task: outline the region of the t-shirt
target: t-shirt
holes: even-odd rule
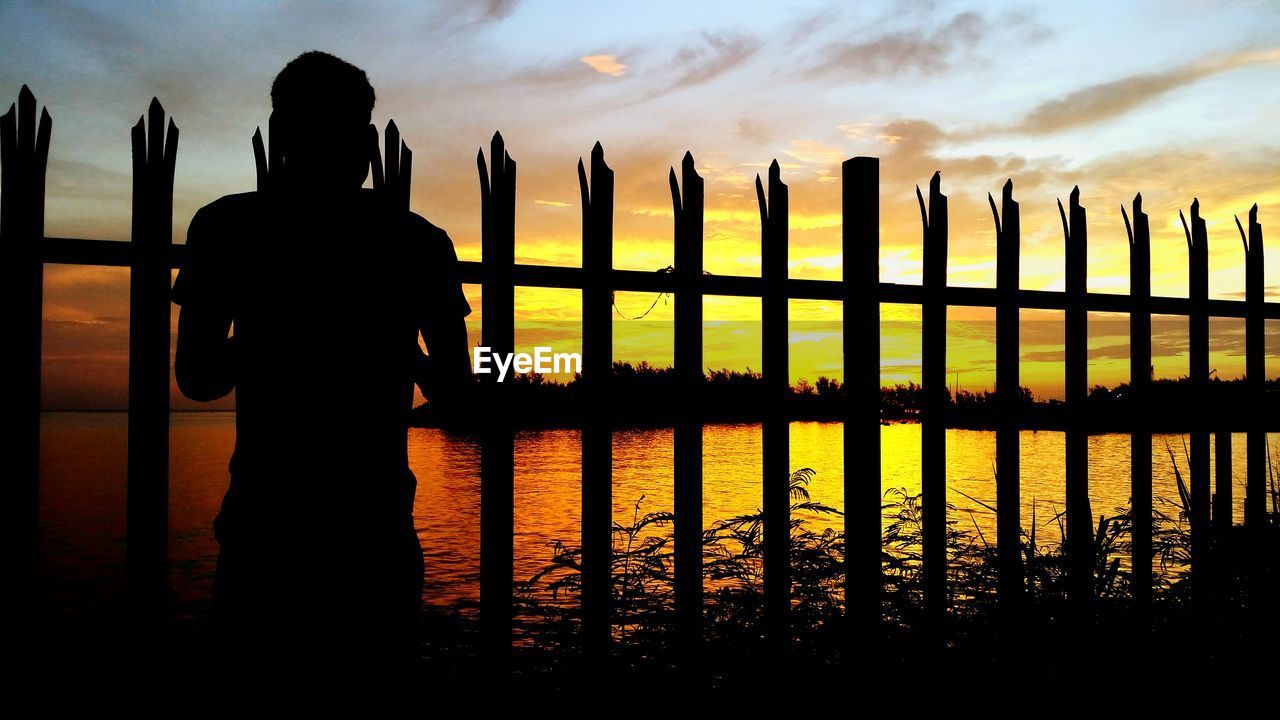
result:
[[[192,220],[187,241],[188,257],[173,286],[172,301],[185,307],[201,307],[233,322],[237,438],[223,520],[278,522],[286,514],[301,523],[348,522],[406,512],[412,508],[414,478],[407,468],[407,419],[412,403],[419,328],[470,313],[460,282],[456,254],[448,234],[414,213],[390,210],[376,193],[364,189],[341,201],[302,204],[253,193],[226,196],[202,208]]]

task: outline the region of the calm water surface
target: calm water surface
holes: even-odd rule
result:
[[[53,599],[76,609],[102,602],[122,590],[124,574],[126,415],[122,413],[47,413],[42,417],[40,509],[43,569]],[[419,482],[414,514],[426,557],[426,602],[441,605],[478,598],[479,556],[479,446],[473,440],[430,429],[410,430],[409,459]],[[234,443],[234,416],[229,413],[175,413],[171,433],[171,584],[180,607],[199,608],[210,591],[217,549],[210,527],[227,483],[226,465]],[[524,431],[517,436],[515,504],[515,579],[526,579],[550,559],[554,539],[577,544],[580,516],[580,436],[576,430]],[[709,523],[760,508],[761,432],[759,425],[709,425],[704,432],[704,520]],[[673,433],[670,429],[619,430],[614,437],[614,519],[629,524],[639,501],[641,513],[672,509]],[[978,527],[993,542],[995,517],[966,495],[994,506],[994,432],[953,430],[947,433],[949,501],[955,504],[961,527]],[[1025,432],[1021,435],[1023,527],[1030,528],[1034,518],[1044,543],[1058,538],[1058,526],[1050,520],[1063,506],[1064,436],[1055,432]],[[841,423],[798,422],[791,424],[791,468],[810,467],[817,473],[809,488],[814,500],[843,509],[843,427]],[[1130,450],[1129,435],[1092,435],[1089,442],[1090,490],[1094,515],[1117,513],[1128,501]],[[882,491],[898,487],[920,491],[920,444],[918,424],[882,426]],[[1176,483],[1167,447],[1173,449],[1185,473],[1182,435],[1155,436],[1152,447],[1155,496],[1177,497]],[[1242,520],[1245,438],[1243,433],[1232,437],[1237,522]],[[1280,435],[1268,436],[1273,458],[1280,452]],[[839,524],[840,517],[815,517],[819,525]]]

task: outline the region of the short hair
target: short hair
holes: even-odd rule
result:
[[[314,50],[303,53],[288,63],[274,79],[271,89],[272,108],[288,114],[298,110],[312,111],[318,108],[330,108],[341,111],[363,110],[370,118],[375,102],[375,93],[364,70],[331,54]]]

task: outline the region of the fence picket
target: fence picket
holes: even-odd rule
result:
[[[0,524],[3,528],[3,556],[10,580],[5,602],[11,618],[20,618],[34,600],[38,530],[38,502],[41,389],[41,357],[45,181],[52,122],[46,107],[41,113],[38,126],[35,119],[36,96],[23,84],[17,100],[0,119],[0,246],[6,259],[0,265],[0,300],[9,342],[4,361],[9,390],[3,409],[4,427],[2,451],[11,464],[11,474],[7,474]]]
[[[163,600],[167,583],[170,354],[171,310],[170,306],[173,181],[179,132],[171,117],[165,131],[165,113],[158,99],[152,99],[145,122],[141,117],[132,130],[133,158],[133,200],[130,296],[127,533],[127,578],[131,598],[145,610],[154,611]]]
[[[843,163],[842,212],[842,250],[845,293],[843,308],[843,355],[848,402],[844,433],[845,562],[846,660],[853,660],[853,645],[861,645],[860,658],[874,656],[874,643],[878,640],[882,597],[881,541],[880,350],[879,243],[879,159],[859,156]]]
[[[493,374],[482,376],[491,381],[481,385],[482,399],[490,419],[481,437],[481,506],[480,611],[482,653],[491,667],[504,667],[509,661],[512,641],[513,533],[514,429],[509,421],[508,398]],[[490,161],[487,167],[483,150],[479,151],[477,159],[481,187],[483,276],[482,281],[482,343],[496,354],[514,352],[514,265],[516,164],[507,152],[501,134],[495,133],[491,142]]]
[[[1086,612],[1092,596],[1092,578],[1094,534],[1088,486],[1088,452],[1086,422],[1087,378],[1087,307],[1085,301],[1087,290],[1087,225],[1085,209],[1080,205],[1080,188],[1074,187],[1069,196],[1069,211],[1064,211],[1060,202],[1058,206],[1062,220],[1066,246],[1065,371],[1065,392],[1068,417],[1067,421],[1065,475],[1066,546],[1070,597],[1075,610],[1082,614]]]
[[[1000,213],[996,208],[994,198],[988,197],[996,224],[997,240],[997,286],[999,301],[996,311],[996,389],[1000,418],[996,439],[997,549],[998,599],[1007,620],[1013,620],[1020,606],[1025,585],[1022,563],[1021,526],[1019,415],[1021,403],[1019,335],[1020,331],[1018,299],[1020,252],[1020,207],[1013,197],[1013,184],[1011,179],[1003,185]]]
[[[1208,263],[1206,226],[1197,199],[1191,204],[1191,226],[1186,227],[1189,257],[1189,297],[1192,304],[1189,318],[1189,357],[1192,407],[1205,409],[1209,381],[1208,336]],[[1194,610],[1203,611],[1207,600],[1209,551],[1208,545],[1210,518],[1209,435],[1204,412],[1197,412],[1194,417],[1190,443],[1191,546],[1192,602]]]
[[[690,402],[674,428],[675,600],[682,659],[686,667],[697,668],[701,659],[703,608],[703,520],[702,503],[703,423],[700,415],[703,374],[702,346],[703,300],[701,289],[703,270],[703,220],[704,200],[703,179],[697,174],[693,156],[686,152],[682,161],[679,183],[673,167],[669,176],[675,218],[674,227],[675,274],[678,285],[675,294],[674,362],[681,395]]]
[[[590,180],[580,159],[578,169],[583,208],[583,256],[584,286],[582,296],[583,330],[583,352],[582,379],[586,402],[582,433],[582,578],[583,644],[588,660],[600,660],[607,656],[610,638],[612,525],[612,429],[609,422],[608,386],[612,363],[612,291],[607,282],[612,263],[614,172],[605,164],[602,146],[597,141],[590,154]]]
[[[1130,315],[1130,370],[1132,431],[1131,436],[1131,565],[1134,608],[1135,615],[1133,625],[1137,633],[1144,634],[1150,631],[1149,614],[1152,590],[1152,441],[1149,415],[1146,409],[1151,385],[1150,228],[1148,215],[1142,210],[1142,195],[1137,193],[1132,203],[1132,225],[1121,206],[1129,236],[1130,258],[1130,290],[1133,306]]]
[[[931,631],[940,631],[947,610],[946,489],[946,327],[947,305],[946,300],[948,236],[948,198],[940,192],[940,173],[935,172],[930,181],[928,207],[917,185],[916,189],[923,225],[923,291],[921,311],[922,323],[922,415],[921,419],[922,527],[922,565],[925,611]]]
[[[1264,404],[1266,351],[1265,346],[1265,319],[1268,305],[1265,300],[1264,252],[1262,227],[1258,221],[1258,207],[1255,203],[1250,209],[1246,261],[1246,380],[1251,406],[1247,411],[1249,422],[1247,439],[1245,525],[1259,530],[1265,527],[1268,465],[1265,423],[1267,416]]]
[[[790,572],[789,546],[790,500],[789,429],[785,406],[788,392],[788,301],[786,283],[788,271],[788,187],[780,180],[780,166],[775,159],[768,168],[768,193],[757,174],[756,189],[761,216],[762,280],[762,371],[765,397],[762,430],[763,458],[763,571],[765,595],[765,632],[768,643],[776,658],[785,655],[789,640]]]

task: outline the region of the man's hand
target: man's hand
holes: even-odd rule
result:
[[[182,307],[179,316],[178,340],[175,361],[175,376],[180,389],[187,398],[200,402],[208,402],[228,395],[235,386],[235,338],[229,335],[232,323],[230,319],[195,305]]]
[[[467,332],[464,318],[458,317],[432,327],[421,329],[430,355],[425,355],[419,347],[415,370],[415,381],[434,410],[443,418],[455,416],[466,408],[474,385],[467,348]]]
[[[416,351],[413,373],[413,379],[425,399],[429,402],[433,401],[434,391],[433,363],[431,358],[419,346]]]

